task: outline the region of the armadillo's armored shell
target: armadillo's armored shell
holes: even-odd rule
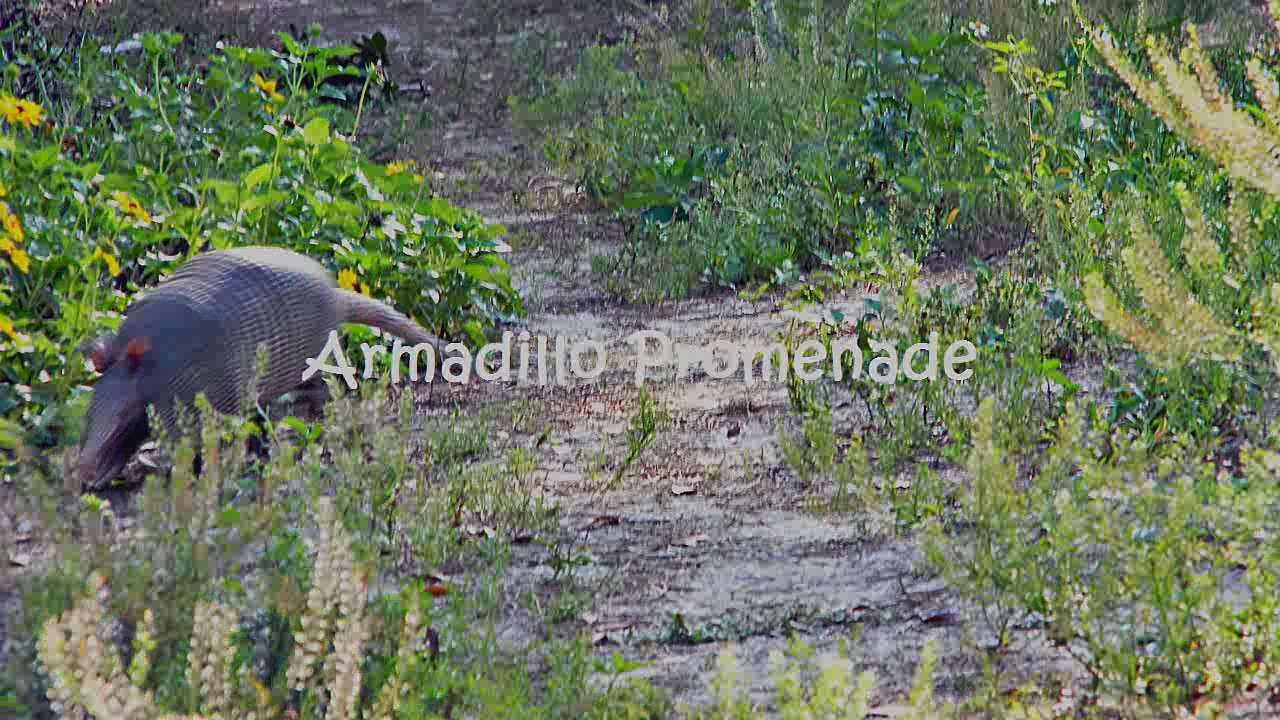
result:
[[[335,296],[333,279],[318,262],[280,248],[254,247],[207,253],[194,257],[132,307],[119,335],[125,339],[145,332],[153,337],[176,338],[177,347],[154,348],[138,372],[170,433],[176,430],[171,399],[190,404],[197,392],[204,392],[214,409],[222,413],[237,413],[248,399],[244,395],[256,370],[257,350],[264,342],[268,350],[266,370],[259,380],[258,399],[268,401],[298,386],[307,359],[317,357],[339,320],[340,309]],[[183,331],[169,326],[190,322]]]

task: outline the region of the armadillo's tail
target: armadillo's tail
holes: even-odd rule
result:
[[[437,357],[441,359],[446,357],[446,344],[435,336],[428,333],[417,323],[387,304],[352,291],[336,288],[341,312],[341,322],[363,324],[375,327],[415,345],[425,343],[431,345]]]

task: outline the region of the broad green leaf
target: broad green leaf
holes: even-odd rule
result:
[[[244,185],[245,189],[251,191],[271,176],[273,172],[273,164],[269,162],[260,165],[254,168],[244,175]]]
[[[303,136],[306,143],[313,146],[322,144],[328,141],[330,134],[330,127],[328,121],[323,118],[315,118],[306,124],[303,130]]]
[[[245,212],[252,212],[261,208],[275,204],[284,200],[286,196],[283,192],[273,190],[250,196],[243,201],[240,206],[241,210]]]
[[[235,202],[239,193],[239,189],[236,184],[226,180],[216,179],[209,179],[202,182],[197,186],[200,191],[212,191],[218,202],[228,204]]]
[[[923,184],[919,179],[912,176],[902,175],[897,178],[899,184],[903,186],[905,189],[914,194],[918,194],[923,192]]]

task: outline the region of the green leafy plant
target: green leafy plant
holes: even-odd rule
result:
[[[1167,255],[1151,225],[1134,213],[1126,219],[1132,244],[1121,252],[1122,261],[1140,296],[1145,317],[1132,315],[1101,273],[1090,273],[1085,282],[1090,309],[1113,330],[1159,363],[1167,366],[1201,358],[1223,362],[1245,362],[1249,349],[1263,349],[1276,358],[1280,289],[1256,248],[1261,241],[1254,217],[1253,197],[1280,198],[1279,169],[1269,150],[1279,135],[1272,119],[1280,105],[1276,95],[1274,75],[1257,56],[1246,62],[1245,69],[1257,102],[1240,107],[1228,96],[1193,27],[1188,27],[1187,44],[1176,59],[1153,37],[1147,37],[1146,50],[1157,79],[1153,81],[1140,74],[1108,33],[1085,23],[1090,40],[1100,55],[1146,106],[1175,133],[1218,164],[1232,182],[1225,222],[1214,220],[1184,183],[1173,186],[1184,219],[1183,238],[1177,264]],[[1273,17],[1280,17],[1280,8],[1271,7]]]
[[[1001,190],[988,168],[994,156],[986,150],[994,140],[983,120],[984,100],[980,85],[947,71],[949,63],[972,52],[961,32],[925,30],[912,21],[913,3],[876,1],[833,9],[817,3],[771,13],[724,11],[724,27],[715,27],[709,7],[683,15],[655,13],[637,47],[638,63],[626,67],[617,49],[588,51],[574,76],[561,79],[547,95],[519,106],[527,126],[545,135],[549,158],[569,171],[622,220],[627,242],[615,261],[594,263],[616,291],[649,300],[762,281],[783,284],[849,250],[862,259],[858,230],[893,213],[909,222],[893,228],[892,249],[918,256],[934,248],[940,229],[957,236],[971,225],[959,206],[965,194]],[[641,266],[646,280],[635,282]]]
[[[647,386],[641,388],[638,398],[638,406],[628,425],[626,435],[627,449],[626,454],[616,470],[610,483],[610,487],[617,487],[629,469],[645,450],[654,442],[660,431],[670,423],[671,419],[670,413],[653,395]]]
[[[343,286],[385,299],[439,334],[480,342],[494,322],[523,312],[503,259],[502,229],[434,195],[411,162],[372,163],[351,140],[367,100],[362,91],[355,114],[331,100],[346,97],[328,82],[339,76],[359,78],[367,89],[372,76],[349,64],[359,53],[351,46],[317,48],[283,34],[284,53],[225,45],[198,67],[177,64],[172,51],[183,39],[175,34],[142,34],[143,53],[135,60],[100,52],[91,42],[80,50],[79,62],[45,68],[45,101],[15,97],[11,72],[0,94],[0,209],[5,228],[0,265],[0,415],[22,424],[29,443],[51,445],[76,427],[76,402],[90,376],[73,348],[83,339],[117,323],[129,300],[197,251],[248,244],[290,246],[328,265]]]

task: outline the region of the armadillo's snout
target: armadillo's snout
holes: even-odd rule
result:
[[[83,487],[93,489],[100,488],[120,473],[128,459],[121,459],[118,437],[114,433],[101,437],[92,431],[80,449],[78,461],[75,470],[77,479]]]
[[[81,448],[79,459],[75,471],[78,479],[84,488],[96,489],[103,487],[122,472],[133,452],[141,443],[141,439],[133,443],[129,434],[112,436],[104,443],[93,441]]]
[[[100,488],[119,476],[132,456],[146,439],[149,430],[145,412],[136,410],[131,399],[120,386],[105,378],[96,389],[85,419],[83,438],[75,471],[78,479],[84,487],[92,489]]]

